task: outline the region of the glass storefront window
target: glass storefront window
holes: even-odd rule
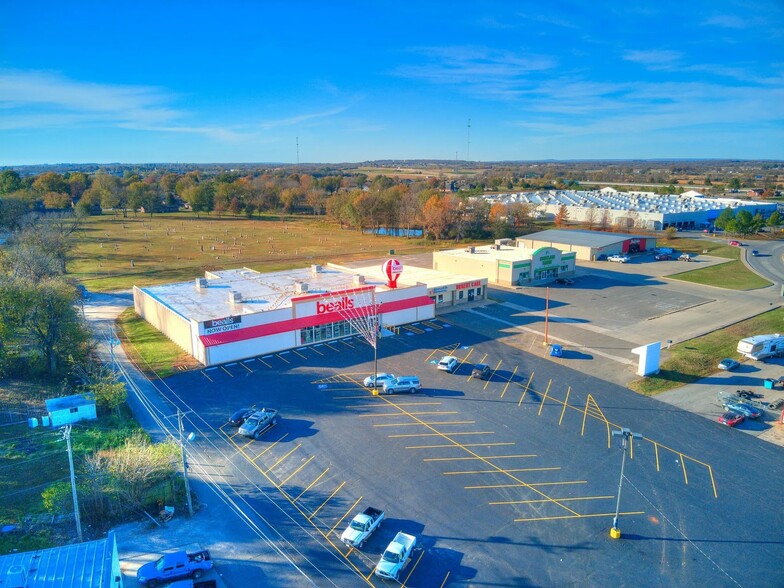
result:
[[[300,334],[301,344],[308,344],[340,338],[341,337],[354,335],[359,332],[347,321],[340,321],[342,322],[330,323],[313,327],[307,327],[300,330]]]

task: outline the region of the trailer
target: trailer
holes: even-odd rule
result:
[[[750,359],[755,360],[763,360],[772,357],[776,357],[784,355],[784,335],[774,334],[757,335],[740,340],[737,347],[737,352]]]

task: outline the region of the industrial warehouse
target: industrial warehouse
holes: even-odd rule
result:
[[[564,251],[572,252],[578,260],[595,261],[616,254],[630,254],[647,251],[651,251],[656,248],[656,238],[651,236],[635,235],[584,230],[568,230],[551,229],[516,238],[516,245],[521,248],[534,249],[546,247],[552,247]]]
[[[403,268],[398,260],[388,260],[385,265],[350,269],[331,264],[264,274],[248,268],[209,272],[194,281],[133,289],[135,311],[206,367],[358,334],[358,323],[370,321],[382,329],[433,318],[437,309],[486,299],[487,279],[412,267]]]

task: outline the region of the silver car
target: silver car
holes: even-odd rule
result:
[[[239,429],[239,434],[251,438],[258,439],[262,433],[276,425],[278,421],[278,413],[277,409],[263,408],[254,413],[246,419]]]
[[[392,394],[400,392],[408,392],[412,394],[421,389],[421,385],[418,377],[414,376],[404,376],[386,381],[383,386],[383,394]]]

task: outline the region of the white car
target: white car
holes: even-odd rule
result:
[[[373,375],[369,376],[364,379],[363,384],[366,387],[382,387],[386,381],[395,379],[395,375],[387,373],[378,373],[375,377],[375,379]]]
[[[438,363],[438,369],[452,373],[458,368],[459,364],[459,359],[453,356],[444,356]]]
[[[608,260],[609,261],[614,262],[625,263],[631,261],[630,257],[626,255],[614,254],[616,255],[611,255],[607,258]]]

